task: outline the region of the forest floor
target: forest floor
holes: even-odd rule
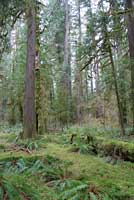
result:
[[[130,154],[130,161],[124,161],[122,158],[109,156],[94,153],[94,151],[91,147],[91,144],[87,144],[84,140],[79,137],[73,141],[73,144],[70,144],[71,133],[63,134],[50,134],[45,136],[41,136],[37,139],[33,141],[24,141],[20,140],[16,141],[16,135],[13,133],[0,133],[0,186],[0,199],[23,200],[33,199],[46,200],[89,200],[87,199],[95,200],[99,199],[106,200],[128,200],[134,200],[134,166],[133,161],[134,143],[126,141],[128,142],[121,141],[121,145],[129,146]],[[106,143],[107,150],[109,145],[113,145],[113,141]],[[101,137],[101,143],[104,143]],[[106,137],[104,141],[107,141]]]

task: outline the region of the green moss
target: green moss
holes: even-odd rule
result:
[[[73,177],[77,179],[81,177],[86,179],[92,183],[94,183],[100,187],[100,188],[103,192],[112,193],[113,188],[115,188],[123,195],[129,196],[133,196],[134,192],[134,175],[133,171],[134,167],[131,164],[124,162],[122,164],[114,166],[104,162],[105,161],[101,158],[96,157],[89,155],[82,155],[78,153],[69,153],[69,147],[63,147],[59,145],[54,144],[50,143],[52,144],[48,144],[48,146],[46,150],[48,154],[54,155],[60,158],[60,159],[67,160],[71,161],[73,163],[70,168],[69,170],[73,172]]]
[[[0,144],[0,150],[3,149],[5,149],[5,145],[4,144]]]
[[[91,184],[95,184],[99,189],[102,195],[108,194],[109,198],[114,200],[118,199],[119,200],[125,200],[129,199],[134,198],[134,175],[133,170],[134,172],[134,167],[133,163],[127,162],[121,162],[117,165],[112,165],[105,162],[104,158],[102,158],[88,154],[81,154],[78,152],[69,152],[70,147],[73,147],[69,143],[70,135],[61,135],[63,136],[57,135],[52,135],[48,137],[40,138],[38,139],[43,142],[42,148],[29,154],[25,152],[21,151],[17,152],[12,151],[4,152],[0,152],[0,162],[5,161],[9,161],[15,158],[16,159],[23,158],[24,160],[35,161],[38,159],[43,159],[47,158],[47,155],[58,158],[61,160],[71,162],[72,164],[68,166],[68,172],[72,172],[70,177],[76,180],[84,179]],[[131,152],[133,155],[133,145],[126,142],[119,141],[113,140],[106,140],[103,138],[97,136],[97,140],[101,146],[100,148],[110,149],[116,146],[124,152]],[[57,199],[54,188],[49,188],[46,184],[42,183],[38,176],[42,175],[37,173],[37,176],[29,178],[39,186],[42,194],[43,194],[43,199],[48,199],[55,200]],[[43,148],[43,144],[46,147],[47,148]],[[53,162],[56,163],[52,158]],[[54,142],[52,141],[54,137]]]
[[[98,150],[98,151],[102,153],[102,155],[112,155],[110,156],[114,155],[119,157],[124,160],[134,161],[134,144],[132,143],[120,141],[114,140],[108,140],[101,138],[97,138]]]

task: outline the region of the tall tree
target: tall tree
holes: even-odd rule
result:
[[[71,104],[71,92],[72,94],[71,87],[71,74],[70,57],[70,46],[69,42],[70,38],[70,26],[69,9],[69,5],[68,0],[64,1],[64,48],[63,65],[63,70],[62,68],[63,74],[61,80],[61,84],[62,84],[61,88],[62,104],[63,109],[62,111],[64,120],[64,124],[68,125],[69,121],[70,123]]]
[[[24,135],[23,133],[24,138],[29,137],[27,138],[32,138],[36,133],[36,124],[35,105],[35,63],[36,47],[35,49],[36,43],[36,19],[35,2],[31,0],[31,1],[28,2],[26,7],[27,11],[27,56],[26,75],[26,86],[25,90],[24,109]]]
[[[77,103],[76,101],[77,107],[76,106],[77,112],[77,123],[80,124],[82,120],[83,110],[82,106],[83,102],[83,87],[82,72],[80,68],[81,68],[81,63],[78,61],[77,61],[76,72],[76,88],[77,96],[76,94]],[[79,58],[79,53],[81,46],[82,38],[81,17],[81,7],[80,0],[77,0],[77,4],[78,20],[78,38],[77,47],[78,45],[76,55],[77,59],[76,57],[77,60],[79,59],[78,56]]]
[[[39,123],[40,109],[41,105],[40,107],[41,93],[40,77],[40,26],[39,28],[40,24],[40,18],[39,13],[40,15],[40,9],[39,5],[36,4],[36,54],[35,69],[36,73],[35,82],[36,87],[35,88],[35,92],[36,96],[35,94],[36,99],[35,101],[36,107],[35,105],[36,109],[36,131],[38,134],[39,130]]]
[[[133,125],[133,133],[134,131],[134,11],[133,13],[134,5],[134,0],[125,0],[127,15],[127,21],[128,35],[129,47],[130,59],[131,75],[131,93],[132,105],[132,109]]]
[[[102,9],[104,13],[102,13],[102,24],[105,37],[104,44],[105,48],[109,55],[108,54],[110,62],[112,71],[113,79],[114,83],[115,91],[117,102],[119,117],[119,119],[121,130],[122,135],[125,135],[125,131],[123,115],[123,108],[120,96],[118,83],[117,76],[116,67],[113,56],[112,48],[112,44],[110,40],[110,31],[109,33],[107,25],[109,21],[109,20],[106,13],[104,11],[104,6],[102,3]]]
[[[69,95],[71,98],[71,75],[70,60],[70,47],[69,42],[70,26],[69,11],[69,7],[68,0],[65,0],[64,4],[65,8],[65,20],[64,35],[64,64],[63,62],[65,73],[64,72],[65,83],[68,91],[67,94],[69,99]]]
[[[118,67],[118,71],[119,75],[118,76],[119,82],[119,86],[120,96],[122,104],[122,108],[124,124],[126,127],[127,123],[127,115],[128,111],[127,104],[127,98],[126,81],[126,72],[127,74],[126,67],[122,64],[120,68],[120,62],[122,62],[122,55],[126,52],[126,48],[124,52],[124,45],[123,47],[125,40],[126,42],[126,31],[124,31],[122,30],[126,27],[124,25],[125,21],[125,17],[124,19],[121,14],[120,16],[117,11],[119,11],[120,8],[121,10],[121,2],[117,0],[110,0],[110,11],[114,13],[112,16],[113,24],[112,28],[114,40],[114,46],[117,48],[114,48],[114,53],[117,58],[118,59],[116,59],[119,64],[117,65]]]

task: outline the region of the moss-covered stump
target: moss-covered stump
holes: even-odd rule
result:
[[[125,161],[129,161],[134,162],[134,144],[132,143],[120,141],[112,140],[106,140],[103,138],[97,138],[96,141],[97,146],[96,144],[96,146],[98,153],[102,155],[103,156],[109,156],[113,157],[117,159],[121,159]]]
[[[103,138],[105,137],[94,136],[89,134],[83,135],[78,135],[74,134],[76,135],[71,135],[70,138],[71,144],[75,144],[75,145],[78,150],[82,147],[82,144],[90,145],[89,146],[93,153],[98,154],[102,156],[110,156],[116,159],[121,159],[125,161],[129,161],[134,162],[134,143],[131,143],[123,141],[108,139]],[[90,150],[89,152],[91,152]],[[74,148],[75,150],[75,147]]]

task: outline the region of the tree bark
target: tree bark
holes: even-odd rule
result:
[[[116,95],[118,108],[119,114],[119,118],[121,129],[122,136],[123,135],[125,135],[124,121],[123,117],[123,113],[122,104],[120,98],[118,86],[116,74],[115,66],[113,58],[112,51],[110,43],[110,41],[108,41],[108,45],[109,55],[111,63],[113,76],[114,80],[115,91]]]
[[[119,89],[120,93],[120,97],[122,104],[122,109],[123,115],[124,125],[127,126],[127,102],[126,83],[126,73],[125,66],[123,66],[117,65],[119,69],[118,68],[119,73],[118,78],[120,80]],[[113,16],[113,28],[115,36],[114,45],[117,47],[114,50],[115,56],[117,57],[117,61],[118,59],[121,54],[124,54],[124,48],[123,50],[122,40],[121,38],[123,33],[121,31],[120,33],[114,30],[119,29],[121,29],[121,24],[122,16],[118,15],[115,11],[115,14]],[[111,0],[111,8],[114,12],[114,10],[118,11],[120,8],[119,9],[119,4],[117,0]]]
[[[128,37],[129,46],[130,60],[131,76],[131,93],[132,107],[132,111],[133,125],[132,123],[133,127],[133,134],[134,132],[134,15],[133,11],[131,12],[127,12],[127,21]],[[134,9],[134,0],[125,0],[126,9],[132,9],[130,10]]]
[[[26,138],[31,138],[35,136],[36,134],[36,124],[35,105],[35,58],[36,52],[35,48],[36,44],[36,24],[35,15],[36,15],[34,2],[32,1],[30,1],[27,6],[27,27],[28,25],[27,34],[27,57],[26,76],[26,85],[25,90],[24,109],[24,130],[23,137]]]
[[[72,94],[71,85],[71,75],[70,58],[70,47],[69,42],[70,28],[69,11],[69,7],[68,0],[66,0],[64,3],[65,14],[65,18],[64,35],[64,53],[63,70],[63,83],[65,91],[66,101],[67,105],[66,106],[67,111],[66,109],[67,114],[68,112],[67,117],[67,124],[69,123],[71,114],[71,98]]]
[[[36,70],[35,77],[35,102],[36,106],[35,104],[36,110],[36,131],[37,135],[40,131],[42,132],[43,130],[40,130],[39,132],[39,121],[41,109],[41,87],[40,72],[40,31],[39,24],[40,20],[38,14],[39,16],[39,8],[37,4],[36,6],[36,51],[35,66],[35,72]]]
[[[80,126],[82,120],[83,114],[83,110],[82,106],[83,100],[83,87],[82,72],[80,70],[80,64],[78,60],[77,62],[76,77],[76,83],[77,97],[76,95],[77,101],[77,108],[76,106],[77,112],[77,122]],[[78,16],[78,35],[79,33],[78,38],[78,48],[80,48],[81,44],[82,31],[81,30],[81,15],[80,0],[77,0],[77,4]],[[78,57],[80,55],[76,55],[78,59]],[[76,50],[79,51],[79,50],[80,49]]]
[[[91,93],[93,96],[94,91],[93,86],[93,68],[92,70],[93,67],[91,65],[91,84],[90,82],[91,86]]]

